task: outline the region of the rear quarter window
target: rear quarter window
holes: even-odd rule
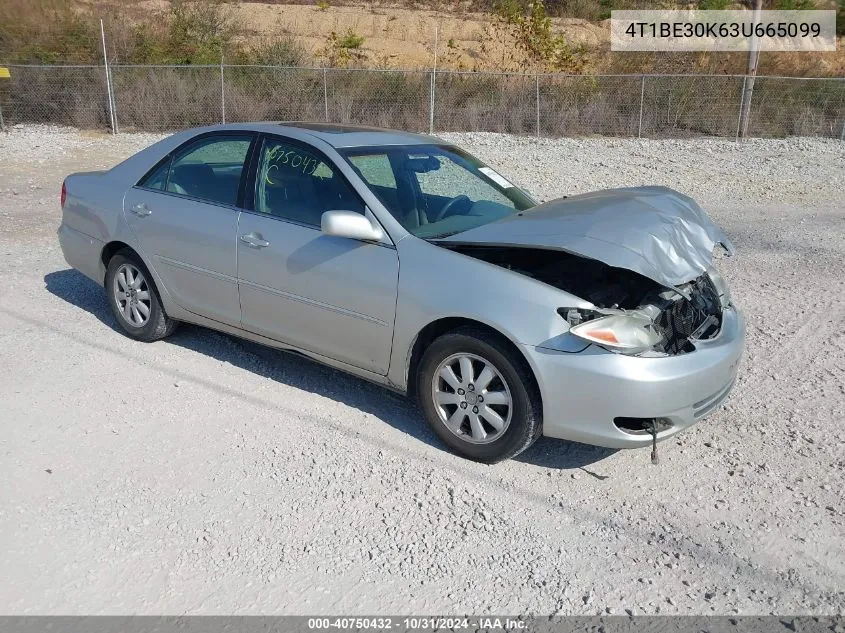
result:
[[[170,165],[170,157],[168,157],[150,171],[139,181],[138,186],[149,189],[160,190],[164,190]]]

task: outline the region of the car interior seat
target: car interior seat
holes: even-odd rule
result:
[[[202,163],[186,163],[175,166],[167,184],[169,190],[178,192],[180,187],[188,195],[220,201],[234,203],[234,201],[220,200],[220,193],[217,186],[216,176],[210,165]]]
[[[273,172],[272,183],[267,183],[264,188],[264,207],[262,211],[305,224],[319,226],[323,210],[322,206],[316,192],[313,177],[294,170]]]

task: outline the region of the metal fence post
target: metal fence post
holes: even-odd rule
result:
[[[760,19],[762,8],[762,0],[755,0],[754,5],[753,19],[754,27],[749,42],[749,49],[748,62],[746,74],[743,84],[743,96],[741,105],[740,122],[739,129],[737,137],[745,138],[747,135],[753,95],[754,86],[759,64],[760,50],[759,38],[756,26],[760,23]]]
[[[433,70],[430,76],[430,87],[429,130],[429,134],[433,134],[434,124],[435,93],[435,73]]]
[[[643,120],[644,100],[645,76],[646,75],[642,75],[641,80],[641,96],[639,112],[638,134],[638,138],[642,138],[642,124]]]
[[[2,101],[3,91],[4,90],[0,89],[0,131],[5,132],[6,130],[5,123],[3,115],[2,106]],[[4,78],[11,80],[11,76],[7,68],[3,68],[2,70],[6,71],[3,76],[0,76],[0,79]],[[0,85],[6,82],[0,81]]]
[[[226,116],[225,93],[224,68],[223,61],[223,57],[221,53],[220,71],[221,87],[221,114],[222,124],[226,124]]]
[[[429,124],[429,134],[433,134],[434,124],[435,93],[436,85],[436,74],[438,53],[439,37],[439,24],[435,24],[434,54],[433,61],[433,66],[430,79],[430,101]]]
[[[744,108],[744,103],[746,96],[746,89],[747,75],[743,79],[743,86],[741,96],[737,125],[735,138],[735,142],[739,142],[741,127],[742,127]]]
[[[116,100],[113,76],[111,67],[108,67],[108,72],[110,88],[110,100],[115,134],[120,133],[116,104]]]
[[[325,119],[326,122],[329,122],[329,112],[327,90],[327,71],[325,67],[323,69],[323,79],[324,97]]]
[[[104,58],[104,66],[106,81],[107,95],[109,110],[110,123],[112,134],[117,134],[116,123],[116,119],[114,109],[114,101],[107,55],[107,50],[105,37],[103,20],[100,19],[102,45]]]
[[[539,79],[539,75],[535,75],[535,86],[536,114],[536,136],[539,138],[541,134],[540,129],[540,98]]]

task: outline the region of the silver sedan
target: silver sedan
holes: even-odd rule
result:
[[[73,173],[63,184],[60,241],[66,262],[103,286],[118,324],[127,335],[143,342],[165,338],[183,320],[309,357],[417,398],[429,424],[446,445],[466,457],[491,463],[517,455],[542,435],[614,448],[653,446],[712,413],[731,392],[744,343],[744,322],[715,266],[714,252],[732,250],[728,239],[693,200],[669,189],[654,187],[609,190],[537,204],[524,190],[462,150],[430,136],[331,124],[229,124],[185,131],[162,140],[106,172]]]

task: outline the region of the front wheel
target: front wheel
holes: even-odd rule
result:
[[[417,392],[427,421],[440,438],[452,449],[464,456],[482,462],[493,463],[513,457],[527,448],[540,436],[542,428],[540,399],[527,363],[497,337],[481,329],[463,328],[437,338],[427,349],[420,363]]]

